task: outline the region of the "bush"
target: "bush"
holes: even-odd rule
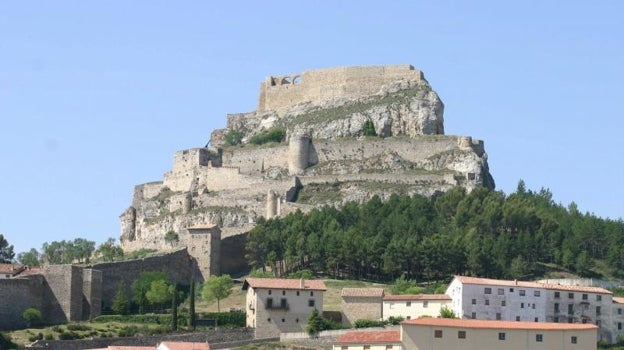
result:
[[[38,333],[37,335],[33,335],[28,337],[28,339],[30,342],[34,342],[38,340],[42,340],[44,338],[43,333]]]
[[[68,340],[81,339],[82,337],[81,335],[75,332],[71,331],[65,331],[59,334],[59,339],[62,340]]]
[[[38,325],[40,322],[42,318],[42,314],[41,313],[38,309],[34,308],[29,308],[24,311],[22,315],[28,326],[28,327]]]
[[[233,129],[229,131],[224,135],[224,141],[225,145],[229,146],[233,146],[238,145],[242,142],[243,134],[240,130],[237,130]]]
[[[71,331],[86,331],[91,330],[91,326],[90,328],[88,325],[76,323],[71,323],[66,325],[67,329]]]
[[[385,327],[386,323],[387,322],[377,320],[359,319],[357,320],[356,320],[354,324],[355,328],[361,328],[380,327]]]
[[[362,134],[365,136],[377,136],[373,121],[369,119],[365,121],[362,127]]]
[[[260,145],[271,142],[282,142],[284,139],[286,134],[284,129],[278,128],[273,128],[260,134],[255,135],[249,139],[249,143],[257,145]]]
[[[404,319],[403,317],[399,316],[390,316],[387,321],[387,324],[394,325],[399,325]]]
[[[294,279],[304,279],[311,280],[315,279],[315,277],[312,271],[308,269],[303,269],[305,270],[300,270],[289,274],[287,278]]]
[[[203,313],[201,318],[210,319],[216,320],[218,327],[241,328],[246,327],[246,313],[237,311],[235,312],[207,313]]]
[[[54,340],[54,335],[50,333],[46,333],[44,339],[47,340]]]
[[[120,329],[118,333],[119,337],[131,337],[136,335],[140,332],[139,331],[138,327],[133,325],[134,326],[126,326]]]

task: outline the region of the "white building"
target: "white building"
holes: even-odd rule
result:
[[[284,333],[305,331],[308,318],[315,308],[322,316],[323,308],[323,294],[326,289],[324,282],[320,280],[286,279],[267,278],[247,278],[243,285],[243,290],[247,290],[246,299],[246,326],[256,328],[256,338],[274,337]]]
[[[438,317],[442,308],[451,306],[452,299],[448,295],[442,294],[419,294],[417,295],[385,295],[383,298],[383,319],[386,320],[392,317],[401,317],[405,320],[415,319],[423,316],[434,317]]]
[[[614,344],[618,333],[612,313],[613,306],[612,293],[606,289],[595,287],[560,285],[520,281],[498,280],[460,276],[456,276],[445,291],[452,299],[451,307],[455,314],[464,319],[497,320],[513,321],[567,323],[596,324],[599,328],[599,340],[603,339]]]

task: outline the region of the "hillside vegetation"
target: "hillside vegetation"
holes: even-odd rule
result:
[[[304,214],[298,211],[283,218],[260,221],[248,236],[246,258],[253,268],[263,268],[268,265],[278,275],[286,275],[290,272],[306,268],[317,274],[340,278],[391,281],[402,275],[414,280],[447,280],[453,273],[495,278],[527,279],[540,276],[553,267],[585,277],[621,277],[624,266],[624,224],[622,220],[603,219],[589,213],[581,214],[574,203],[566,207],[554,202],[550,190],[530,191],[521,180],[515,192],[507,195],[499,191],[478,188],[469,193],[460,187],[433,197],[392,195],[386,202],[375,196],[366,204],[348,203],[340,209],[328,206]]]

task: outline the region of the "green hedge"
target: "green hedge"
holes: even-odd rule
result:
[[[94,322],[101,323],[115,322],[124,323],[140,323],[149,324],[170,325],[172,321],[172,315],[168,314],[152,314],[148,315],[105,315],[99,316],[94,319]],[[178,325],[186,325],[188,322],[188,315],[178,314]]]
[[[255,135],[250,138],[249,143],[257,145],[260,145],[271,142],[282,142],[284,139],[286,134],[284,129],[278,128],[273,128],[260,134]]]
[[[245,327],[246,325],[246,312],[222,312],[220,313],[203,313],[197,318],[205,319],[209,319],[216,320],[218,327],[228,327],[232,328]]]

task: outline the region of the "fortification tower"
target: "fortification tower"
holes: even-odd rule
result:
[[[266,213],[266,219],[270,219],[278,215],[277,210],[277,205],[278,197],[274,190],[269,190],[267,194]]]
[[[308,135],[302,134],[298,134],[290,137],[289,142],[289,154],[288,161],[289,171],[290,175],[299,175],[303,173],[309,164],[309,156],[311,139]]]

